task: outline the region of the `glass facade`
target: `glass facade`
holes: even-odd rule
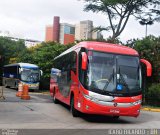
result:
[[[69,25],[64,25],[64,34],[73,34],[74,36],[75,32],[75,27],[67,26]]]

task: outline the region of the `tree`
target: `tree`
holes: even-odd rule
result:
[[[160,10],[157,8],[159,4],[160,6],[160,1],[158,0],[84,0],[86,3],[84,9],[84,11],[89,12],[87,11],[92,11],[96,13],[102,12],[103,13],[108,16],[110,26],[104,27],[101,26],[96,28],[96,30],[101,31],[105,30],[107,31],[112,30],[112,37],[113,41],[121,34],[125,27],[131,15],[137,18],[138,19],[143,18],[142,15],[147,15],[145,14],[152,16],[156,21],[160,20]]]
[[[143,93],[144,103],[155,105],[158,103],[159,98],[157,98],[160,91],[159,83],[160,81],[160,37],[148,36],[140,40],[135,40],[135,39],[127,43],[130,43],[126,46],[131,46],[139,52],[141,58],[147,59],[152,65],[152,77],[150,78],[146,78],[146,67],[143,63],[141,66],[142,71],[143,85],[142,90],[143,88]],[[157,96],[154,95],[156,94]]]
[[[132,44],[132,47],[138,51],[140,55],[140,58],[143,58],[149,60],[151,62],[153,70],[152,77],[152,82],[154,82],[155,83],[160,81],[160,73],[159,75],[160,69],[160,37],[159,37],[150,36],[146,37],[141,40],[132,40],[134,41],[126,46],[131,46]]]
[[[15,41],[7,37],[0,37],[0,54],[2,58],[3,59],[0,59],[4,61],[1,61],[2,65],[5,65],[11,63],[10,59],[11,60],[13,59],[17,60],[16,59],[20,53],[24,51],[25,50],[26,50],[25,44],[23,40],[21,40]]]
[[[21,40],[15,41],[10,38],[6,37],[0,37],[0,76],[2,76],[2,70],[3,66],[10,63],[14,63],[17,62],[17,58],[20,54],[21,53],[26,50],[25,44],[23,40]],[[0,83],[2,82],[0,79]]]

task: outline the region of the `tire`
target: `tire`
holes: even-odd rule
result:
[[[70,110],[72,114],[73,117],[79,117],[79,113],[74,107],[74,96],[71,97],[71,101],[70,106],[71,104]]]
[[[58,101],[55,96],[56,92],[54,88],[53,93],[53,101],[56,105],[58,102]]]
[[[113,116],[114,119],[119,119],[120,116]]]
[[[39,92],[39,89],[35,89],[32,91],[36,92]]]
[[[8,87],[6,83],[5,82],[4,86],[6,89]]]
[[[14,87],[18,92],[18,84],[16,82]]]
[[[7,88],[10,88],[10,86],[8,86],[6,80],[4,85],[6,89]]]

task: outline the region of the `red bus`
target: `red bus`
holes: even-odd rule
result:
[[[146,60],[142,59],[140,61],[137,51],[131,48],[125,46],[107,43],[97,42],[93,42],[82,42],[67,50],[60,55],[54,59],[54,66],[51,71],[50,89],[50,93],[53,98],[54,102],[60,101],[70,106],[72,114],[75,117],[79,115],[79,112],[90,114],[109,115],[117,118],[120,116],[131,116],[135,117],[139,116],[142,99],[142,83],[141,68],[140,64],[141,62],[145,64],[147,68],[147,76],[151,76],[152,68],[150,63]]]

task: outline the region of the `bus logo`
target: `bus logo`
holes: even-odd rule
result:
[[[117,107],[118,104],[116,103],[114,103],[114,107]]]

